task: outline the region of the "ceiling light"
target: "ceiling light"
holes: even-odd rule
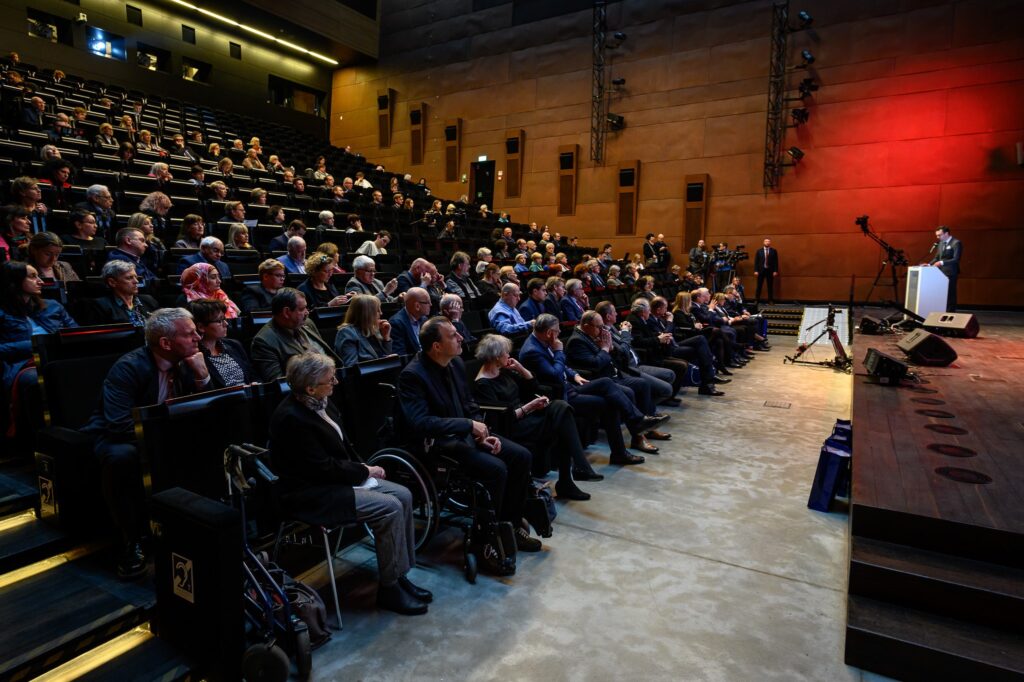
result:
[[[314,52],[302,47],[276,37],[272,35],[210,11],[183,0],[170,0],[175,4],[190,9],[217,20],[248,32],[296,51],[310,56],[329,64],[337,66],[338,62],[331,57]]]
[[[806,10],[802,10],[797,14],[800,24],[800,28],[806,29],[812,25],[814,20],[812,16]]]
[[[808,65],[814,63],[815,59],[814,55],[808,49],[804,49],[801,53],[801,56],[803,60],[802,66],[806,67]]]
[[[799,162],[803,158],[805,154],[802,150],[795,146],[789,148],[786,152],[793,160],[795,162]]]

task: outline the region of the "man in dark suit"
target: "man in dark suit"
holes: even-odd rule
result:
[[[251,357],[256,380],[263,382],[271,382],[285,376],[287,363],[290,358],[303,352],[316,351],[331,357],[340,366],[340,359],[331,347],[321,336],[313,321],[309,319],[308,305],[305,296],[297,289],[286,287],[278,291],[271,304],[272,319],[263,326],[253,339]]]
[[[260,264],[258,268],[260,279],[259,283],[244,286],[240,298],[240,307],[243,313],[251,313],[258,310],[263,311],[271,309],[273,299],[277,292],[284,286],[286,279],[285,269],[282,263],[274,259],[267,259]]]
[[[23,127],[39,131],[43,130],[44,124],[43,113],[45,110],[45,101],[41,98],[37,96],[31,98],[28,104],[23,108],[21,118],[21,123]]]
[[[374,296],[383,303],[398,300],[391,294],[397,289],[398,279],[392,279],[385,285],[380,280],[375,278],[376,270],[376,265],[373,259],[367,255],[358,255],[353,261],[353,276],[348,280],[345,291]]]
[[[464,471],[487,488],[498,519],[511,523],[515,529],[516,547],[521,551],[539,551],[542,543],[522,528],[523,506],[530,478],[532,456],[528,450],[510,440],[490,434],[479,408],[472,400],[460,354],[462,340],[448,318],[436,317],[427,321],[420,331],[420,343],[423,349],[405,368],[398,377],[401,428],[414,440],[433,439],[431,448],[457,460]],[[496,552],[484,549],[484,561]]]
[[[557,318],[560,322],[563,320],[560,301],[566,295],[566,282],[562,277],[552,276],[545,281],[545,290],[547,294],[544,300],[544,312],[552,315]]]
[[[626,391],[629,396],[631,391],[635,403],[643,414],[660,417],[655,408],[656,402],[653,398],[650,384],[645,381],[638,370],[631,368],[623,358],[612,356],[613,347],[610,334],[604,324],[602,316],[595,311],[591,310],[584,313],[579,325],[575,328],[565,345],[565,352],[568,364],[574,369],[588,371],[592,378],[610,378]],[[667,440],[672,436],[652,429],[646,433],[646,437],[658,440]]]
[[[545,281],[539,278],[532,278],[527,282],[526,289],[527,297],[525,301],[519,305],[518,309],[524,320],[533,320],[541,314],[548,311],[545,302],[546,298]]]
[[[116,566],[119,577],[126,579],[139,577],[146,571],[146,556],[141,542],[148,528],[143,480],[135,438],[135,427],[132,408],[163,403],[169,399],[205,390],[210,382],[210,376],[198,345],[200,338],[189,312],[178,307],[154,311],[145,324],[146,346],[130,352],[116,362],[105,379],[99,407],[81,431],[96,437],[95,452],[100,462],[103,494],[116,527],[121,533],[124,544]]]
[[[86,200],[75,205],[75,209],[86,210],[94,214],[97,224],[97,228],[101,236],[108,241],[114,241],[116,229],[116,214],[113,208],[113,197],[106,185],[95,184],[88,187],[86,191]]]
[[[754,268],[757,281],[755,300],[760,303],[763,284],[767,281],[768,297],[768,303],[774,303],[774,279],[779,273],[779,259],[777,250],[772,247],[770,238],[764,238],[763,247],[756,252],[754,262]]]
[[[404,299],[404,307],[396,313],[388,320],[391,326],[391,332],[393,352],[400,355],[411,355],[421,350],[419,338],[420,328],[428,316],[431,308],[431,300],[426,290],[420,287],[413,287],[406,292]]]
[[[955,312],[957,304],[957,282],[960,270],[960,261],[962,253],[962,246],[961,241],[952,236],[948,227],[944,225],[936,228],[935,233],[937,241],[935,255],[929,264],[939,268],[948,277],[947,312]]]
[[[89,305],[83,313],[85,323],[95,325],[118,324],[131,324],[137,327],[143,327],[146,321],[160,306],[155,298],[139,293],[139,277],[133,264],[129,261],[115,259],[107,262],[103,267],[100,276],[110,290],[109,295],[89,301]]]
[[[648,452],[657,451],[644,437],[643,433],[661,424],[666,419],[644,416],[637,408],[632,398],[609,378],[600,378],[589,381],[567,366],[562,343],[559,339],[559,321],[554,316],[543,314],[537,318],[533,333],[525,341],[519,356],[520,362],[536,376],[539,382],[561,391],[561,398],[567,400],[579,415],[599,421],[606,434],[610,449],[610,463],[622,465],[638,464],[645,461],[643,457],[629,453],[622,437],[620,423],[624,420],[633,437],[631,447]]]
[[[208,236],[202,239],[200,243],[200,249],[198,253],[183,257],[179,260],[177,270],[179,275],[192,265],[203,262],[213,265],[217,270],[222,280],[231,278],[230,270],[221,260],[224,253],[224,246],[222,241],[216,237]]]
[[[149,246],[142,231],[135,228],[122,228],[117,232],[116,237],[117,248],[109,253],[107,260],[124,260],[134,265],[137,274],[144,287],[148,287],[151,283],[157,279],[157,275],[148,269],[141,257]]]

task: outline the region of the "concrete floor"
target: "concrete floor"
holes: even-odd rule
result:
[[[805,505],[821,442],[837,418],[849,417],[852,377],[823,368],[783,365],[783,355],[793,352],[793,339],[776,337],[775,348],[736,373],[723,398],[698,397],[692,388],[667,426],[675,436],[641,467],[609,467],[603,441],[587,450],[593,464],[607,477],[603,482],[580,485],[595,495],[591,501],[560,504],[555,533],[539,554],[520,554],[517,574],[507,580],[481,576],[475,586],[463,580],[458,532],[443,533],[427,548],[411,578],[436,594],[427,616],[403,617],[373,609],[376,568],[372,552],[360,544],[347,550],[337,564],[346,628],[313,655],[316,680],[847,680],[880,679],[843,663],[847,569],[847,515],[811,512]],[[814,359],[827,360],[832,350],[821,348]]]

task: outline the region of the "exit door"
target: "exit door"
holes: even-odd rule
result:
[[[494,210],[493,198],[494,192],[494,181],[496,165],[496,161],[478,161],[470,163],[470,201],[478,205],[487,204],[490,209]]]

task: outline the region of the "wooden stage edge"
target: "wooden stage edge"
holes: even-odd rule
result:
[[[899,388],[872,383],[863,364],[870,347],[902,360],[908,359],[896,346],[899,336],[855,335],[853,347],[854,367],[853,410],[854,441],[851,534],[991,562],[1024,567],[1024,324],[983,324],[979,337],[972,339],[944,338],[960,357],[947,367],[910,367],[921,383],[906,379]],[[1024,316],[1001,317],[1024,322]]]

